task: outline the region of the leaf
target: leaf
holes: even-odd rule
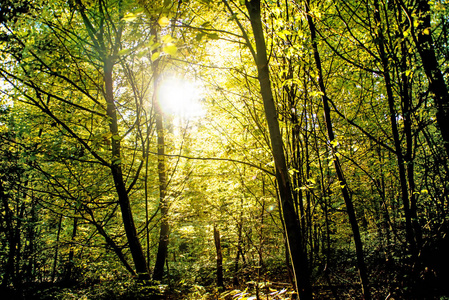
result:
[[[170,43],[174,41],[174,39],[169,35],[164,35],[162,38],[162,42],[165,43]]]
[[[157,60],[160,56],[160,52],[154,52],[151,57],[152,62],[153,61]]]
[[[117,56],[121,56],[129,54],[131,51],[131,49],[124,49],[120,50],[117,54],[119,55]]]
[[[211,27],[211,23],[208,21],[207,21],[200,26],[202,27]]]
[[[177,48],[174,44],[170,43],[168,43],[164,48],[163,46],[163,50],[164,52],[173,56],[176,55],[177,49]]]
[[[137,15],[133,13],[129,13],[125,15],[122,20],[123,20],[127,22],[133,21],[133,20],[137,18]]]
[[[430,28],[426,28],[423,30],[423,34],[426,35],[430,35]]]
[[[200,42],[201,40],[205,35],[204,33],[200,32],[196,34],[195,39],[197,42]]]
[[[216,33],[212,33],[207,35],[208,37],[209,38],[215,40],[219,39],[219,35]]]
[[[150,46],[150,51],[152,51],[156,49],[162,45],[159,43],[155,43]]]
[[[144,51],[140,51],[137,55],[138,58],[141,58],[147,54],[147,52],[145,49]]]
[[[170,24],[170,20],[165,16],[161,17],[158,21],[158,23],[161,27],[165,27],[169,25]]]

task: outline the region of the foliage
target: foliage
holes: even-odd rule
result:
[[[35,1],[2,1],[0,8],[0,289],[20,298],[30,295],[43,299],[143,299],[165,295],[186,299],[291,299],[293,274],[288,249],[279,172],[269,131],[259,81],[256,40],[247,9],[249,1],[116,1]],[[445,112],[444,97],[435,93],[434,83],[439,71],[447,88],[447,4],[443,1],[430,2],[429,11],[424,13],[423,1],[261,1],[261,18],[273,99],[291,191],[293,213],[299,225],[296,233],[305,252],[314,298],[361,298],[362,294],[358,276],[354,233],[343,191],[348,190],[360,232],[372,298],[434,298],[447,296],[448,244],[448,155],[440,115]],[[193,116],[172,114],[158,109],[160,83],[171,78],[197,83],[204,113]],[[146,282],[159,258],[158,245],[167,244],[162,282]],[[221,257],[225,291],[217,286],[217,257]],[[434,55],[437,63],[430,75],[423,52]],[[168,240],[160,237],[161,223],[170,229]],[[433,43],[426,49],[426,37],[432,37]],[[423,27],[428,15],[431,19],[430,27]],[[221,249],[216,248],[218,230]],[[335,137],[329,137],[329,124]]]

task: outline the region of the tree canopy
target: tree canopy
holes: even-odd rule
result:
[[[438,299],[448,296],[449,245],[448,230],[449,165],[448,8],[446,1],[352,0],[317,1],[103,0],[3,0],[0,5],[0,292],[14,299],[73,299],[152,299],[172,297],[184,299]]]

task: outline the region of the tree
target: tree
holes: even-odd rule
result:
[[[301,231],[298,216],[295,212],[290,181],[284,154],[284,150],[282,138],[280,132],[277,112],[274,103],[271,86],[264,34],[261,19],[261,14],[260,1],[244,1],[248,12],[256,47],[252,52],[255,61],[257,65],[258,76],[264,107],[265,115],[269,131],[273,156],[275,164],[277,182],[279,186],[279,194],[286,233],[288,248],[292,263],[295,280],[296,288],[301,299],[311,299],[312,297],[307,260],[302,243]],[[240,26],[245,36],[245,30]],[[225,2],[229,9],[229,5]],[[252,47],[250,43],[248,47]]]
[[[310,1],[306,1],[305,6],[306,6],[305,11],[306,14],[310,32],[314,58],[318,76],[318,83],[323,105],[323,109],[329,142],[335,168],[345,203],[353,234],[357,258],[357,264],[362,285],[362,291],[365,299],[371,299],[370,286],[369,288],[368,274],[365,263],[362,243],[357,218],[345,176],[339,159],[336,154],[335,143],[335,137],[330,112],[329,100],[324,82],[320,53],[319,55],[317,40],[315,24],[310,13]]]
[[[64,15],[57,19],[59,24],[49,19],[52,13],[49,6],[37,21],[45,30],[45,34],[50,38],[45,42],[34,42],[22,36],[18,22],[12,30],[6,23],[2,24],[9,34],[8,39],[25,52],[20,57],[11,51],[9,57],[18,64],[2,68],[2,77],[20,93],[23,100],[39,109],[61,128],[62,132],[78,143],[101,165],[109,168],[115,186],[123,224],[136,271],[143,278],[149,277],[145,259],[137,233],[132,214],[129,196],[129,189],[126,185],[123,173],[123,154],[121,140],[126,132],[119,130],[119,122],[117,100],[114,94],[114,67],[119,61],[123,45],[122,38],[125,22],[123,21],[125,4],[119,1],[117,9],[110,12],[111,4],[100,2],[87,6],[79,0],[64,7],[63,3],[54,3],[58,9],[68,9],[79,16],[76,22]],[[107,121],[108,131],[94,139],[91,131],[86,133],[81,131],[84,124],[74,124],[67,112],[61,110],[55,102],[74,110],[79,114],[88,112],[91,116],[90,121]],[[110,147],[110,157],[95,149],[99,138]],[[58,88],[51,90],[50,86],[58,86],[60,82],[70,87],[69,94]],[[85,70],[76,59],[84,51],[90,54],[83,62]],[[36,74],[37,70],[41,70],[40,82],[33,80],[32,74]],[[57,49],[53,56],[40,54]],[[77,44],[87,39],[91,39],[88,44]],[[104,101],[98,100],[97,93],[103,97]],[[94,75],[88,75],[88,70],[92,71]],[[58,61],[58,55],[64,58]],[[72,30],[67,26],[72,23]],[[76,30],[81,30],[79,35]]]

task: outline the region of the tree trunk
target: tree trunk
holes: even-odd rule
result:
[[[224,287],[223,278],[223,268],[222,264],[223,260],[221,244],[220,235],[219,231],[216,226],[215,223],[213,228],[214,232],[214,242],[216,250],[216,254],[217,272],[217,286],[220,287]]]
[[[78,217],[74,217],[73,220],[73,227],[72,232],[70,249],[68,258],[67,271],[66,269],[65,279],[68,283],[71,281],[73,276],[72,275],[74,264],[74,258],[75,240],[77,232]]]
[[[115,253],[126,269],[135,277],[136,273],[132,267],[130,265],[126,259],[122,251],[122,250],[106,232],[102,226],[97,222],[93,219],[91,222],[97,229],[99,234],[105,238],[106,243]],[[91,216],[93,216],[93,212],[89,212]]]
[[[321,94],[328,137],[333,157],[334,165],[341,188],[347,211],[348,218],[352,229],[354,241],[356,249],[357,263],[361,280],[362,290],[365,300],[371,299],[371,296],[367,271],[366,265],[364,261],[363,247],[361,239],[360,232],[354,207],[347,183],[333,144],[335,139],[333,129],[330,113],[329,100],[324,83],[322,71],[321,60],[318,50],[318,45],[316,39],[316,29],[312,17],[309,13],[309,1],[307,0],[306,3],[306,11],[307,19],[311,35],[315,63],[318,73],[318,78]]]
[[[14,275],[14,258],[15,242],[13,230],[13,222],[12,224],[13,217],[13,213],[9,206],[9,196],[4,192],[4,188],[1,179],[0,182],[0,198],[2,201],[4,209],[4,212],[2,212],[3,217],[5,221],[5,232],[7,236],[8,248],[7,260],[4,268],[4,272],[1,285],[2,288],[5,289],[7,288]]]
[[[261,18],[260,0],[246,0],[245,3],[249,16],[256,46],[256,55],[255,59],[257,64],[258,76],[265,113],[269,131],[272,150],[276,171],[276,177],[278,185],[282,211],[287,239],[288,251],[289,251],[295,279],[296,289],[299,295],[300,299],[312,299],[312,291],[310,282],[307,257],[302,244],[301,228],[297,214],[295,210],[292,194],[291,185],[285,158],[283,142],[279,127],[278,117],[272,93],[266,48]]]
[[[60,236],[62,225],[62,221],[63,217],[62,215],[59,217],[57,234],[56,238],[55,249],[53,264],[51,278],[51,282],[54,282],[56,278],[56,271],[58,259],[59,250]]]
[[[422,233],[421,226],[418,221],[416,197],[415,194],[414,159],[413,154],[414,149],[413,146],[413,137],[414,135],[412,131],[413,122],[412,117],[413,112],[412,99],[410,93],[410,86],[411,84],[407,75],[406,75],[409,65],[407,62],[407,58],[410,52],[407,46],[407,41],[404,37],[401,41],[401,60],[400,64],[401,76],[401,89],[400,89],[404,127],[404,131],[406,139],[406,151],[404,157],[404,162],[406,166],[408,186],[408,192],[410,204],[410,214],[414,231],[414,238],[418,248],[418,253],[421,246]],[[402,20],[402,11],[399,5],[398,8],[398,19],[399,23],[404,24]],[[405,25],[402,32],[406,31]]]
[[[154,271],[152,279],[160,281],[163,279],[164,267],[167,257],[169,238],[169,231],[170,229],[168,219],[169,206],[166,197],[167,180],[166,175],[165,143],[164,124],[163,112],[160,105],[160,101],[158,93],[159,87],[159,70],[158,61],[156,61],[153,66],[154,85],[153,104],[156,122],[157,142],[158,173],[159,183],[159,195],[161,216],[160,223],[161,221],[160,229],[159,242]]]
[[[415,41],[422,61],[422,65],[429,81],[429,90],[434,96],[437,111],[436,116],[437,121],[443,140],[445,149],[448,157],[449,157],[449,91],[444,79],[443,73],[437,59],[433,38],[431,32],[431,14],[429,1],[425,0],[419,0],[417,3],[417,8],[416,15],[419,21],[416,30],[417,32]],[[413,31],[414,26],[413,24],[410,25]]]
[[[390,120],[398,166],[399,177],[401,189],[401,197],[403,202],[406,225],[406,234],[407,240],[410,245],[410,250],[412,257],[416,260],[418,253],[412,226],[412,217],[410,209],[409,193],[407,183],[405,165],[404,157],[402,151],[401,143],[398,129],[396,112],[393,93],[391,76],[390,75],[390,68],[389,59],[385,50],[383,33],[381,28],[378,29],[378,41],[379,52],[383,68],[383,74],[385,81],[385,85],[390,115]],[[374,19],[381,25],[380,8],[377,0],[374,3],[375,8],[374,15]]]
[[[104,66],[104,79],[106,95],[105,96],[107,104],[107,114],[110,123],[109,126],[111,135],[112,155],[112,161],[110,167],[118,197],[118,201],[120,206],[124,228],[132,257],[135,265],[136,272],[141,279],[148,279],[149,275],[144,254],[138,237],[131,209],[129,197],[125,184],[122,172],[121,153],[121,148],[116,109],[114,101],[112,72],[113,68],[113,59],[109,57],[105,59]]]
[[[239,224],[238,222],[237,226],[238,234],[237,251],[234,263],[234,272],[233,285],[238,288],[239,282],[239,275],[238,273],[239,269],[239,265],[240,255],[243,254],[242,251],[242,235],[243,219],[242,215],[243,215],[242,211],[241,211]]]

